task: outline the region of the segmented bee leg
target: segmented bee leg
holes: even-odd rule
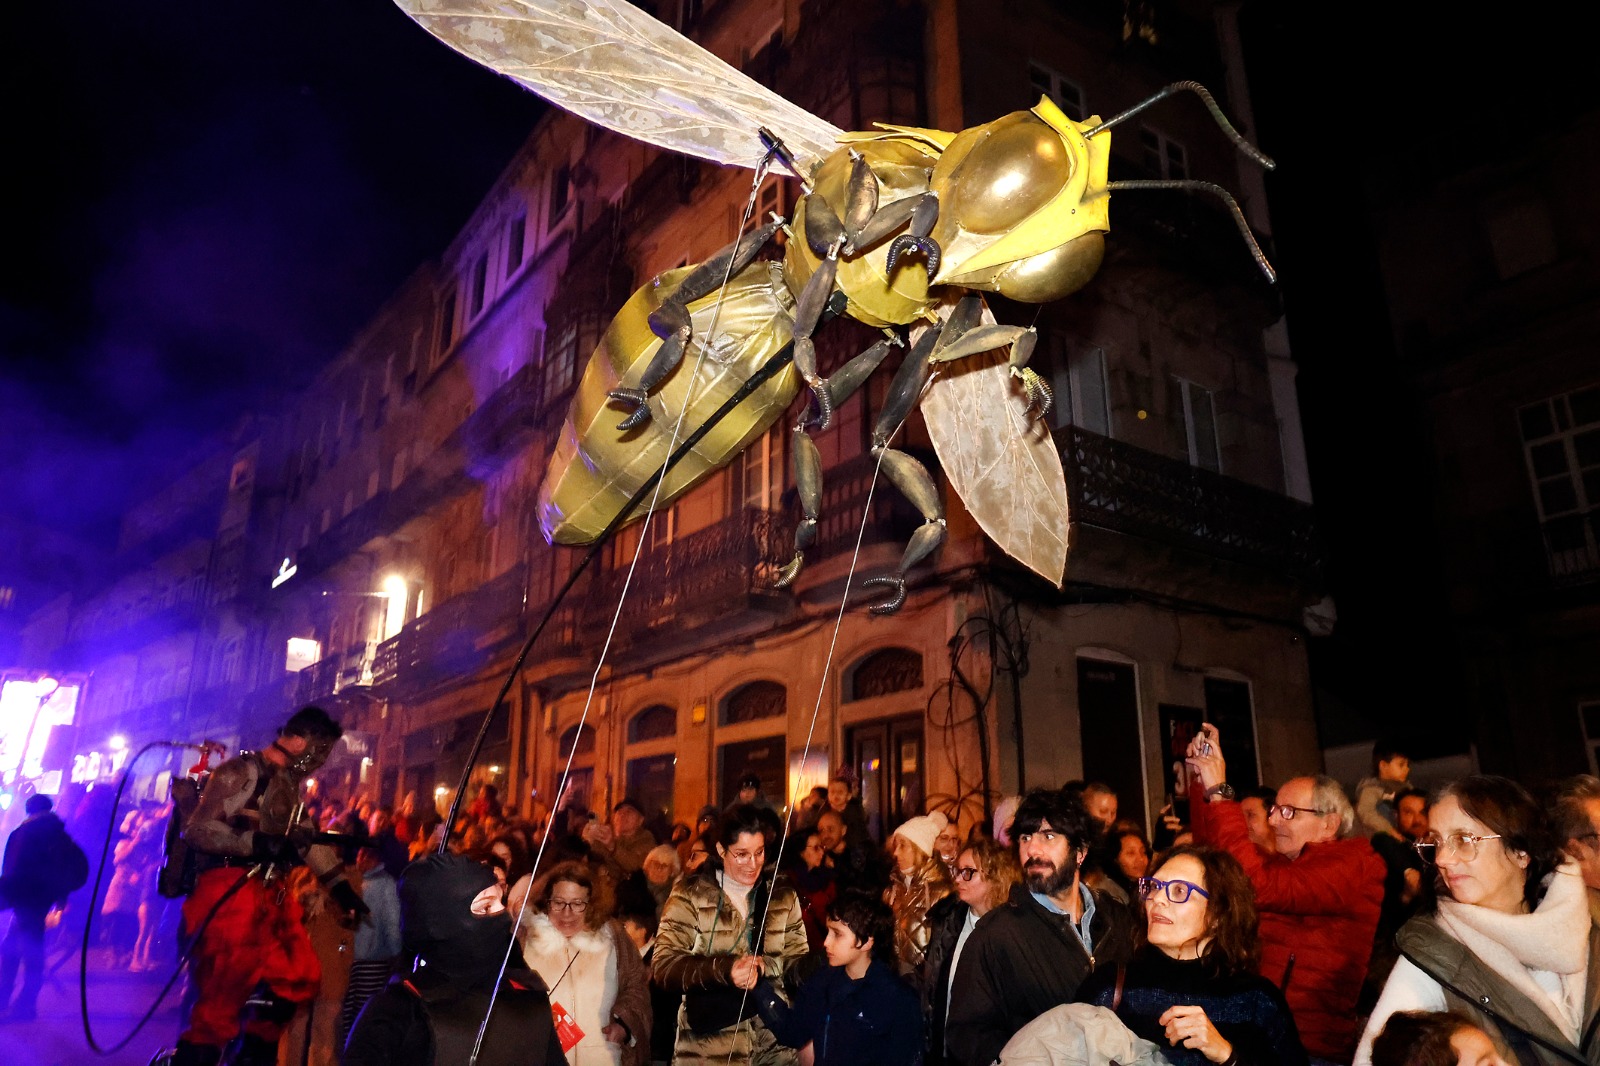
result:
[[[869,606],[869,611],[874,614],[889,614],[897,612],[904,603],[906,598],[905,579],[898,575],[880,575],[866,579],[863,583],[863,587],[885,586],[892,587],[894,591],[888,600]]]
[[[844,227],[846,232],[853,240],[877,211],[879,196],[878,181],[861,153],[853,149],[849,153],[851,161],[851,175],[848,183]]]
[[[1032,368],[1012,366],[1010,375],[1020,380],[1028,401],[1024,416],[1036,420],[1041,420],[1047,416],[1053,406],[1053,390]]]
[[[818,193],[813,193],[804,200],[804,226],[807,245],[817,258],[826,258],[834,244],[846,235],[844,226],[826,199]]]
[[[782,224],[783,219],[775,218],[761,227],[746,234],[724,248],[694,269],[676,288],[667,301],[684,306],[717,290],[725,278],[736,275],[751,263],[759,252],[772,238]]]
[[[910,569],[925,559],[945,540],[946,522],[940,497],[929,473],[919,461],[907,454],[878,444],[872,450],[878,458],[881,470],[888,478],[924,516],[926,522],[913,533],[893,577],[880,577],[869,580],[866,584],[889,585],[896,589],[892,599],[871,607],[872,613],[885,614],[898,610],[904,601],[905,576]]]
[[[841,252],[847,258],[853,257],[859,252],[874,247],[908,222],[921,199],[920,194],[901,198],[881,207],[858,233],[848,238]]]
[[[619,431],[626,432],[648,422],[652,417],[647,402],[649,393],[681,363],[685,347],[690,335],[690,327],[686,322],[680,329],[661,342],[636,387],[619,387],[608,392],[608,398],[614,404],[629,409],[629,414],[618,426]]]
[[[1017,342],[1030,333],[1028,328],[995,324],[987,324],[967,331],[951,343],[939,345],[930,360],[935,363],[949,362],[996,349]]]
[[[803,289],[797,301],[793,329],[793,356],[796,369],[813,393],[819,414],[819,428],[827,428],[831,421],[833,404],[826,382],[819,374],[812,335],[817,326],[833,292],[837,273],[839,249],[843,242],[842,234],[835,241]]]
[[[816,446],[802,423],[793,426],[793,469],[803,517],[795,532],[795,554],[791,561],[781,569],[774,588],[786,588],[798,577],[804,560],[804,550],[815,542],[822,497],[822,463]]]
[[[925,266],[930,283],[936,275],[941,261],[942,252],[938,244],[930,235],[938,218],[939,208],[938,195],[930,190],[922,196],[913,211],[909,231],[897,237],[890,243],[885,269],[891,274],[905,253],[913,250],[921,253],[924,257]]]

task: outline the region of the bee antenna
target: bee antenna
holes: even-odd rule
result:
[[[1235,128],[1224,114],[1209,90],[1197,81],[1186,80],[1173,83],[1139,103],[1084,133],[1086,139],[1093,137],[1140,113],[1169,96],[1181,91],[1193,92],[1201,98],[1214,120],[1239,151],[1267,170],[1275,170],[1276,162],[1246,140]]]
[[[1265,256],[1234,197],[1224,188],[1214,183],[1196,180],[1126,180],[1106,183],[1107,191],[1145,189],[1189,189],[1206,192],[1218,197],[1226,203],[1242,236],[1251,250],[1253,256],[1270,283],[1276,283],[1276,272]]]

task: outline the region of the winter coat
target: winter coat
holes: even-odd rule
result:
[[[798,1049],[812,1042],[815,1066],[915,1066],[922,1062],[923,1024],[916,992],[894,973],[889,963],[874,959],[862,979],[852,980],[841,965],[820,969],[799,988],[792,1009],[767,981],[760,982],[752,993],[764,1022],[781,1044]]]
[[[939,1062],[944,1056],[946,1018],[950,988],[950,969],[953,953],[970,910],[969,906],[953,893],[934,903],[927,913],[929,937],[918,985],[921,995],[923,1015],[927,1022],[926,1061]]]
[[[927,919],[929,909],[936,902],[953,893],[948,879],[935,876],[942,870],[942,861],[935,857],[928,860],[909,875],[896,871],[883,897],[893,911],[895,919],[895,947],[902,974],[915,974],[920,970],[931,933]]]
[[[1240,1066],[1306,1066],[1308,1057],[1300,1042],[1291,1013],[1276,986],[1256,973],[1228,976],[1214,975],[1203,960],[1174,960],[1155,948],[1147,947],[1126,967],[1106,967],[1087,979],[1078,996],[1084,1003],[1110,1008],[1135,1035],[1160,1045],[1164,1059],[1173,1066],[1204,1066],[1208,1061],[1200,1051],[1170,1044],[1158,1019],[1172,1006],[1198,1006],[1233,1049],[1232,1062]]]
[[[54,905],[64,903],[67,896],[83,884],[80,874],[86,873],[86,859],[81,849],[69,836],[61,819],[52,810],[27,817],[8,837],[0,872],[0,906],[47,911]]]
[[[1081,983],[1097,968],[1126,961],[1132,954],[1132,928],[1128,910],[1095,893],[1095,913],[1091,923],[1092,957],[1067,918],[1042,906],[1024,885],[1016,885],[1007,902],[984,915],[965,944],[950,997],[945,1042],[954,1061],[972,1066],[988,1066],[1018,1029],[1050,1008],[1074,1001]]]
[[[999,1057],[1004,1066],[1168,1066],[1158,1045],[1135,1036],[1109,1009],[1078,1003],[1071,1003],[1052,1008],[1020,1029],[1005,1045]]]
[[[1260,972],[1280,987],[1291,1009],[1304,1047],[1313,1057],[1349,1062],[1361,1030],[1361,1019],[1356,1007],[1367,968],[1382,902],[1386,867],[1367,839],[1354,837],[1307,845],[1295,860],[1264,854],[1250,841],[1242,808],[1232,800],[1205,801],[1197,780],[1191,791],[1192,826],[1197,841],[1225,849],[1241,863],[1255,890],[1262,946]]]
[[[491,1014],[489,989],[463,992],[450,983],[418,974],[408,981],[396,976],[385,990],[369,1000],[358,1017],[344,1049],[343,1066],[460,1066],[468,1061],[485,1017],[489,1018],[477,1066],[568,1066],[554,1028],[550,1002],[537,976],[515,968],[504,977]]]
[[[721,888],[717,864],[711,863],[679,883],[669,897],[661,915],[653,959],[653,980],[666,991],[687,996],[724,994],[732,988],[735,1007],[742,1001],[731,981],[733,961],[751,951],[752,929]],[[795,1062],[794,1052],[778,1045],[750,1001],[744,1006],[749,1017],[717,1032],[696,1034],[690,1027],[691,1008],[687,1002],[679,1009],[675,1066],[743,1066],[786,1066]],[[766,923],[759,936],[764,977],[787,1000],[791,970],[807,956],[808,946],[798,897],[786,880],[765,872],[761,882],[772,885]],[[762,913],[761,883],[749,897],[752,918]]]
[[[1586,962],[1581,993],[1574,989],[1577,1014],[1567,1032],[1524,991],[1530,981],[1540,985],[1540,976],[1510,960],[1521,973],[1506,972],[1486,961],[1449,931],[1435,914],[1417,916],[1402,928],[1396,939],[1401,956],[1374,1010],[1355,1062],[1370,1065],[1370,1043],[1393,1013],[1402,1010],[1459,1011],[1490,1036],[1502,1058],[1517,1066],[1600,1066],[1600,926],[1600,895],[1571,883],[1567,891],[1582,895],[1581,902],[1567,901],[1580,912],[1574,924],[1587,924]],[[1525,953],[1537,936],[1513,933],[1519,951]],[[1569,867],[1551,876],[1577,878],[1576,871]],[[1548,892],[1535,914],[1556,902]],[[1560,938],[1564,946],[1575,948],[1570,931]],[[1511,926],[1536,916],[1526,914],[1512,917]],[[1556,975],[1546,972],[1542,975],[1547,981]]]
[[[551,1002],[559,1005],[571,1016],[585,1036],[566,1055],[572,1066],[641,1066],[648,1062],[652,1017],[648,980],[642,959],[618,922],[611,922],[592,930],[586,928],[569,938],[556,929],[545,914],[534,914],[526,920],[518,938],[527,967],[540,975],[548,989]],[[609,1044],[602,1032],[616,1018],[630,1033],[625,1045]]]

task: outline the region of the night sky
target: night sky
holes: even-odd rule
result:
[[[0,498],[11,515],[103,538],[133,491],[149,486],[204,437],[310,379],[417,265],[442,251],[527,134],[542,109],[535,97],[460,58],[419,30],[387,0],[346,0],[308,5],[236,4],[184,0],[144,7],[91,0],[88,5],[26,4],[8,37],[8,243],[0,322]],[[1250,3],[1247,42],[1261,143],[1282,165],[1270,181],[1283,295],[1301,379],[1314,489],[1330,548],[1341,629],[1315,646],[1319,682],[1375,719],[1399,709],[1444,722],[1432,673],[1444,666],[1437,579],[1431,578],[1425,442],[1415,398],[1395,357],[1362,210],[1361,155],[1482,107],[1502,121],[1581,91],[1577,37],[1550,23],[1446,23],[1418,5]]]

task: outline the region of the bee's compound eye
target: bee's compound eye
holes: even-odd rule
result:
[[[1061,246],[1009,264],[996,279],[995,288],[1006,297],[1026,303],[1048,303],[1075,292],[1091,280],[1100,266],[1104,252],[1104,235],[1097,231],[1091,231]]]
[[[998,233],[1026,220],[1060,193],[1072,175],[1073,163],[1060,135],[1035,116],[1024,113],[996,123],[995,127],[959,166],[958,181],[946,196],[947,212],[964,228],[977,233]]]

